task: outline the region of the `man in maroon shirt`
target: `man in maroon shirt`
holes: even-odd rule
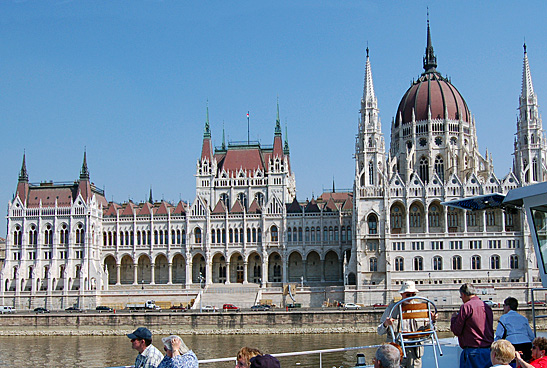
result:
[[[493,313],[490,307],[478,298],[474,287],[470,284],[465,284],[460,287],[460,297],[464,303],[460,308],[459,313],[454,313],[451,319],[451,331],[458,337],[459,345],[463,350],[460,357],[460,368],[488,368],[492,365],[490,357],[490,346],[494,340],[493,319]]]

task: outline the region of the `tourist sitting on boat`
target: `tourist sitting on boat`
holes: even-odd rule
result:
[[[494,342],[491,346],[491,354],[492,368],[513,368],[509,363],[514,360],[515,356],[515,349],[513,345],[507,340],[501,339]]]
[[[197,368],[199,365],[196,355],[188,348],[180,337],[176,335],[172,335],[164,338],[162,340],[166,354],[165,356],[157,368]]]
[[[268,354],[263,354],[265,355],[258,355],[250,359],[250,368],[281,368],[280,363],[278,359]]]
[[[547,368],[547,358],[546,354],[547,348],[547,339],[543,337],[536,337],[532,342],[532,359],[529,363],[525,362],[522,356],[517,352],[515,356],[517,363],[517,367],[530,368]]]
[[[131,340],[132,348],[139,352],[135,361],[135,368],[157,368],[163,358],[163,356],[159,350],[152,344],[152,333],[146,327],[139,327],[132,333],[126,335]]]
[[[249,368],[250,366],[250,360],[254,357],[262,354],[258,349],[247,347],[242,347],[238,352],[236,358],[236,368]]]
[[[401,353],[394,345],[390,344],[382,344],[377,350],[373,359],[374,368],[399,368],[400,366]]]
[[[503,309],[504,313],[499,319],[495,334],[494,340],[505,339],[512,343],[516,350],[523,353],[523,359],[526,361],[530,361],[532,352],[532,340],[536,337],[530,327],[528,319],[517,312],[518,306],[518,300],[513,297],[509,297],[504,300]]]
[[[422,364],[421,359],[424,350],[424,346],[419,346],[415,347],[411,347],[405,348],[406,354],[406,358],[403,359],[401,363],[401,367],[408,368],[421,368]],[[387,333],[389,326],[394,324],[395,319],[389,317],[396,302],[392,301],[388,306],[383,314],[379,325],[377,329],[379,335],[387,334],[387,342],[391,342],[392,338],[391,334]],[[405,281],[402,285],[399,291],[401,295],[402,299],[413,297],[419,292],[413,281]],[[398,326],[398,328],[402,328],[406,331],[417,331],[422,327],[417,325],[416,320],[404,320],[405,326]],[[398,311],[394,311],[393,317],[398,318]]]

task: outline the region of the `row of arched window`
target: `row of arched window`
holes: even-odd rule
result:
[[[423,257],[417,256],[413,258],[412,267],[413,265],[412,271],[424,271],[424,262]],[[440,256],[436,256],[431,260],[433,261],[431,270],[440,271],[444,269],[443,262],[443,258]],[[479,270],[483,268],[481,264],[481,256],[477,255],[473,255],[471,258],[471,270]],[[495,270],[500,269],[501,259],[499,255],[492,255],[490,258],[490,269]],[[405,271],[405,261],[403,257],[396,257],[394,261],[394,271]],[[458,255],[452,257],[452,270],[462,270],[462,257]],[[510,269],[519,269],[519,259],[518,255],[511,255],[509,258],[509,265]],[[377,259],[374,257],[370,259],[370,271],[377,271]]]
[[[302,227],[289,227],[287,230],[287,242],[320,242],[321,240],[325,241],[338,241],[340,236],[341,242],[350,242],[352,238],[351,231],[351,226],[342,226],[340,232],[338,226],[323,226],[323,236],[321,236],[321,229],[319,226],[315,227],[305,227],[304,232]]]
[[[238,229],[228,229],[228,243],[243,243],[244,239],[244,231],[243,227]],[[247,228],[246,233],[247,237],[245,242],[250,243],[262,242],[262,232],[261,228]],[[211,244],[226,244],[226,229],[211,229]]]
[[[152,234],[150,230],[138,230],[136,233],[136,240],[134,231],[120,231],[119,234],[115,231],[103,231],[103,246],[116,246],[119,238],[119,244],[122,246],[135,245],[135,241],[137,245],[150,245],[152,240]],[[171,245],[182,245],[186,244],[186,230],[174,229],[171,232]],[[169,239],[168,238],[169,234],[168,230],[154,230],[154,244],[161,245],[166,245]]]
[[[82,223],[76,224],[75,237],[76,244],[80,245],[85,243],[85,230]],[[66,246],[69,242],[69,230],[67,224],[61,224],[59,234],[59,243]],[[54,232],[52,226],[46,223],[44,233],[44,245],[53,246],[53,238]],[[28,233],[29,245],[38,245],[38,229],[36,225],[32,224]],[[13,232],[13,245],[20,246],[23,242],[23,232],[20,226],[18,224]]]

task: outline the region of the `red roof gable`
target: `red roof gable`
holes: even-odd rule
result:
[[[337,211],[339,210],[334,201],[331,197],[327,202],[324,208],[324,210],[331,211]]]
[[[131,202],[128,202],[125,206],[121,214],[121,216],[133,216],[134,214],[134,208],[137,207],[136,205]]]
[[[118,211],[121,207],[121,206],[116,203],[112,202],[111,202],[106,210],[104,214],[105,217],[112,216],[116,216]]]
[[[256,197],[251,204],[248,211],[250,213],[261,213],[262,211],[262,210],[258,204],[257,199],[256,201]]]
[[[156,211],[155,214],[158,215],[167,215],[170,213],[171,207],[167,202],[163,201],[162,201],[159,207]]]
[[[180,201],[179,202],[176,207],[173,213],[174,214],[184,214],[186,213],[185,209],[186,205],[184,202]]]
[[[226,208],[223,201],[221,200],[219,200],[216,205],[212,212],[214,214],[225,214],[226,212]]]
[[[151,203],[145,202],[142,207],[138,213],[138,215],[151,215],[153,211]]]
[[[242,206],[240,201],[238,200],[236,200],[230,212],[233,213],[243,213],[244,211],[243,206]]]

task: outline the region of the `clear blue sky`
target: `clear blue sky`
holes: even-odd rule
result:
[[[85,146],[92,182],[106,190],[107,199],[123,202],[130,198],[137,202],[146,199],[151,185],[155,199],[192,201],[195,195],[195,166],[200,153],[207,99],[214,144],[221,143],[223,123],[229,140],[247,140],[246,112],[251,111],[251,137],[269,145],[273,142],[277,95],[283,127],[287,123],[292,166],[296,176],[298,200],[303,200],[332,187],[333,176],[338,188],[352,188],[354,173],[354,147],[363,81],[367,41],[386,143],[390,142],[390,122],[404,93],[421,71],[426,38],[426,6],[430,9],[432,37],[439,69],[459,89],[476,119],[480,152],[491,151],[497,176],[502,178],[512,165],[512,154],[522,70],[523,41],[526,37],[534,85],[540,104],[547,100],[546,2],[409,1],[311,1],[240,1],[1,1],[0,6],[0,112],[1,120],[0,201],[5,207],[14,194],[24,149],[30,181],[74,181],[79,174]]]

